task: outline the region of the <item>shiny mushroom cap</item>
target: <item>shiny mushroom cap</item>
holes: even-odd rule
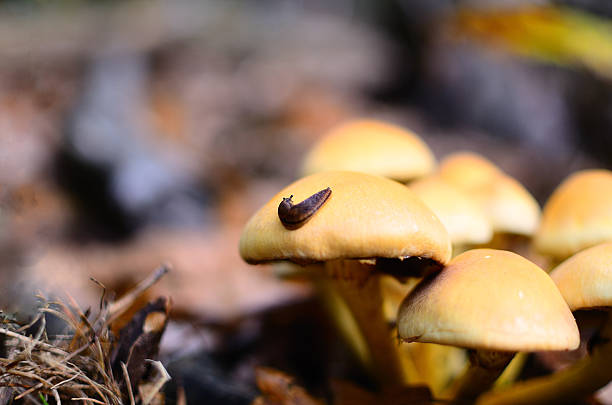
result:
[[[550,274],[572,311],[582,309],[612,306],[612,242],[606,242],[582,251],[569,258],[554,269]]]
[[[539,224],[541,213],[540,206],[532,195],[516,180],[508,176],[502,175],[473,194],[474,198],[478,200],[482,208],[489,218],[495,232],[507,233],[530,236],[535,233]]]
[[[304,175],[331,170],[342,170],[357,171],[391,178],[400,181],[407,181],[431,173],[435,166],[435,158],[430,150],[420,137],[408,130],[397,126],[374,120],[354,120],[334,128],[317,143],[312,148],[304,160],[302,171]]]
[[[459,187],[465,189],[473,189],[488,183],[504,173],[499,168],[486,158],[478,154],[467,151],[461,151],[446,156],[440,163],[438,170],[439,175],[446,181]]]
[[[480,209],[479,205],[470,195],[458,188],[444,181],[440,177],[432,176],[412,182],[409,187],[436,215],[441,221],[449,233],[452,243],[456,245],[475,244],[482,244],[490,241],[493,234],[493,229],[486,215]]]
[[[507,175],[484,157],[470,152],[461,152],[450,155],[441,162],[439,169],[439,174],[441,178],[459,188],[478,201],[482,210],[488,217],[493,227],[494,232],[507,233],[530,236],[536,231],[540,220],[540,208],[534,197],[515,179]]]
[[[285,260],[300,262],[321,262],[339,259],[403,258],[418,257],[432,259],[440,263],[447,263],[451,254],[451,244],[447,231],[438,219],[412,191],[402,184],[386,178],[355,172],[334,171],[317,173],[299,180],[280,191],[251,218],[245,227],[240,242],[240,254],[245,261],[252,263]],[[331,193],[330,197],[302,226],[295,229],[288,229],[282,224],[278,214],[278,207],[282,200],[292,195],[297,204],[329,186]]]
[[[574,173],[562,182],[550,197],[544,207],[541,223],[535,237],[535,247],[542,253],[561,259],[566,258],[579,251],[605,241],[612,240],[612,172],[605,170],[586,170]]]
[[[489,249],[474,249],[455,257],[438,275],[426,279],[410,293],[401,306],[398,317],[398,331],[401,338],[408,341],[430,342],[476,349],[507,351],[564,350],[578,348],[579,334],[574,318],[555,284],[545,272],[526,259],[512,252]]]

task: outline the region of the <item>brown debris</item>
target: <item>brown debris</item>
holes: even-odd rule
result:
[[[148,368],[145,360],[156,358],[159,350],[159,343],[166,326],[171,306],[170,299],[162,297],[143,308],[132,318],[131,322],[122,329],[116,346],[111,356],[111,367],[116,378],[123,387],[127,382],[124,377],[121,365],[126,365],[132,392],[137,389],[137,385],[144,376]]]
[[[256,382],[258,387],[261,391],[263,395],[253,400],[252,405],[324,405],[323,401],[312,397],[305,389],[295,383],[294,379],[290,376],[280,371],[265,367],[260,367],[256,369]]]
[[[123,333],[117,344],[110,327],[111,316],[120,314],[111,312],[112,304],[105,301],[103,296],[98,313],[90,314],[89,310],[83,312],[72,298],[68,296],[68,304],[61,301],[50,301],[41,296],[42,304],[37,315],[29,324],[21,326],[0,311],[0,334],[3,340],[0,355],[0,405],[22,399],[27,403],[40,403],[39,399],[44,398],[47,402],[52,398],[57,404],[85,401],[110,405],[127,403],[158,404],[164,403],[157,400],[159,391],[170,378],[161,364],[148,359],[155,356],[165,325],[170,307],[168,298],[161,298],[140,311],[127,329],[138,333]],[[50,315],[65,323],[65,330],[62,334],[52,335],[47,331],[46,322]],[[123,368],[113,366],[125,361],[130,390],[123,382]],[[156,378],[146,378],[150,363],[152,369]],[[123,311],[130,305],[121,305]],[[131,295],[133,301],[138,297]]]
[[[424,405],[431,404],[433,400],[430,390],[425,386],[417,386],[403,387],[380,393],[373,393],[365,390],[349,382],[336,380],[332,382],[332,389],[334,396],[333,405]]]

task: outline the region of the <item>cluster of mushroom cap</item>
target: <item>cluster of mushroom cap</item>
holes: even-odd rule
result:
[[[551,375],[521,382],[503,391],[486,394],[478,402],[484,405],[521,404],[548,404],[571,403],[587,396],[608,383],[612,378],[612,315],[610,311],[612,304],[612,242],[605,242],[577,253],[556,267],[550,274],[571,310],[608,310],[608,318],[596,333],[590,344],[589,352],[585,357],[566,368]]]
[[[579,346],[579,334],[574,318],[554,283],[542,269],[519,255],[508,251],[489,249],[474,249],[458,255],[438,274],[422,281],[403,302],[398,315],[398,334],[404,341],[437,343],[473,349],[469,371],[449,390],[449,395],[456,398],[471,400],[488,389],[501,373],[512,358],[515,351],[570,350]]]
[[[407,380],[406,371],[393,343],[383,314],[379,281],[381,273],[388,272],[403,277],[419,275],[430,270],[437,270],[451,258],[451,245],[447,231],[434,214],[404,185],[383,177],[349,171],[327,171],[307,176],[286,187],[254,214],[245,227],[240,242],[240,254],[249,264],[285,260],[301,264],[308,263],[324,263],[315,269],[322,273],[348,303],[372,353],[373,369],[387,380],[402,384]],[[303,223],[286,227],[279,215],[279,203],[283,204],[289,196],[298,201],[318,200],[321,190],[330,190],[324,204],[306,203],[303,210],[317,209],[315,212],[295,216],[305,218]]]
[[[327,274],[333,279],[367,278],[384,269],[388,262],[373,263],[362,260],[398,259],[391,268],[395,275],[398,269],[407,271],[402,275],[410,275],[413,263],[404,267],[401,262],[410,257],[421,257],[423,263],[447,263],[452,252],[447,232],[434,214],[406,187],[399,183],[380,177],[360,173],[339,171],[318,173],[301,179],[282,190],[258,211],[246,225],[240,243],[240,253],[248,263],[288,260],[299,263],[324,262]],[[456,257],[442,271],[425,279],[406,299],[399,313],[398,326],[400,336],[407,341],[435,342],[444,344],[492,351],[563,350],[576,348],[579,342],[578,331],[570,311],[548,275],[529,261],[513,253],[495,250],[472,250]],[[325,202],[298,227],[287,228],[279,217],[278,205],[291,194],[296,201],[303,201],[327,188],[331,190]],[[475,395],[471,388],[464,388],[467,396]]]
[[[612,303],[611,283],[612,266],[612,207],[612,172],[601,169],[579,171],[572,174],[557,187],[544,206],[541,220],[534,238],[534,248],[558,265],[550,274],[572,311],[601,308],[608,308]],[[478,402],[484,404],[522,404],[571,403],[592,393],[609,382],[612,378],[609,365],[612,361],[612,344],[607,343],[612,337],[612,322],[608,321],[594,335],[598,338],[588,344],[591,349],[585,357],[561,371],[556,372],[551,375],[519,383],[505,390],[483,395]]]
[[[412,131],[398,126],[375,120],[360,119],[346,122],[331,129],[310,150],[305,157],[301,171],[302,175],[331,170],[345,170],[362,172],[382,176],[402,182],[417,181],[411,184],[414,192],[436,213],[447,229],[454,245],[465,246],[484,244],[490,241],[494,232],[499,232],[531,236],[536,229],[539,219],[540,211],[537,202],[523,186],[482,156],[469,152],[454,153],[442,161],[437,171],[435,157],[425,142]]]
[[[407,381],[403,364],[393,357],[401,356],[394,348],[381,308],[380,274],[385,273],[401,277],[430,275],[404,300],[397,322],[400,336],[406,341],[434,342],[473,349],[472,364],[467,374],[452,389],[452,396],[472,399],[488,388],[511,358],[511,352],[541,350],[568,350],[577,347],[579,338],[575,321],[554,284],[545,272],[519,255],[499,250],[473,250],[458,256],[448,264],[451,254],[451,240],[457,244],[485,244],[495,231],[530,236],[537,228],[540,212],[537,202],[521,185],[486,159],[471,153],[456,153],[443,160],[437,172],[433,154],[418,136],[399,127],[371,120],[358,120],[336,127],[311,149],[304,162],[303,171],[307,176],[283,189],[254,215],[245,228],[240,243],[240,253],[248,263],[257,263],[286,260],[301,264],[320,263],[313,268],[330,281],[348,303],[371,351],[374,368],[380,379],[402,384]],[[405,182],[420,178],[407,186],[379,176]],[[381,337],[375,329],[384,330]]]
[[[516,180],[505,173],[490,161],[481,156],[471,152],[457,152],[446,157],[440,164],[438,174],[445,182],[454,186],[474,199],[478,204],[480,212],[484,213],[491,223],[494,232],[530,236],[536,231],[540,220],[540,208],[534,197]]]

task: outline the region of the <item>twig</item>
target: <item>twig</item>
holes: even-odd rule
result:
[[[119,317],[123,312],[129,308],[138,296],[139,296],[146,290],[153,285],[171,269],[168,264],[164,264],[149,276],[143,280],[129,292],[120,299],[112,303],[109,308],[109,320],[105,323],[109,324]]]
[[[80,401],[91,404],[122,405],[122,393],[119,385],[112,374],[110,364],[112,344],[112,334],[109,327],[111,322],[126,311],[142,293],[168,272],[168,266],[161,266],[116,303],[104,304],[99,312],[93,316],[88,311],[83,312],[72,297],[68,295],[68,301],[44,302],[40,309],[37,317],[24,328],[16,330],[6,324],[0,330],[0,335],[12,348],[6,358],[0,358],[0,386],[8,387],[10,396],[17,395],[16,399],[24,399],[30,403],[39,404],[41,400],[36,397],[36,392],[45,392],[45,400],[53,396],[55,404]],[[68,342],[68,335],[59,335],[55,337],[59,342],[51,342],[46,330],[46,314],[50,314],[62,320],[70,330],[71,338]],[[148,404],[170,377],[160,363],[153,362],[154,366],[161,376],[147,386],[153,391],[147,391],[146,400],[143,405]],[[130,382],[126,364],[121,364],[128,383],[130,405],[135,405],[137,396]],[[36,326],[35,336],[24,336],[25,331]],[[0,405],[6,394],[6,389],[0,387]]]
[[[33,338],[39,342],[44,333],[46,329],[46,318],[43,316],[40,317],[41,322],[40,326],[36,334]]]
[[[27,324],[22,326],[15,331],[19,332],[22,332],[28,329],[34,325],[39,320],[42,315],[42,312],[39,311],[38,313],[31,322]]]
[[[106,403],[99,400],[94,399],[85,397],[80,397],[78,398],[71,398],[71,400],[76,401],[89,401],[95,403],[104,405]]]
[[[56,389],[52,389],[52,392],[55,399],[57,405],[61,405],[61,400],[58,391]]]
[[[39,383],[23,392],[15,397],[14,400],[18,400],[25,396],[26,396],[39,389],[43,387],[43,383]]]
[[[60,386],[65,384],[77,378],[81,374],[80,372],[76,374],[68,379],[62,381],[56,384],[49,389],[54,390]]]
[[[94,329],[86,315],[83,312],[76,301],[70,294],[66,292],[66,295],[71,304],[73,308],[73,311],[77,313],[79,316],[81,322],[85,324],[93,336],[97,335],[97,333]],[[64,311],[67,311],[67,308],[64,308]]]
[[[24,377],[30,379],[34,381],[38,381],[44,385],[45,384],[51,385],[52,384],[48,384],[46,380],[39,376],[31,373],[19,371],[20,370],[9,370],[8,369],[7,374],[19,375],[17,376]]]
[[[61,363],[65,363],[71,360],[71,359],[85,351],[85,350],[89,348],[90,344],[91,343],[86,343],[76,350],[71,353],[66,357],[62,358],[60,361]]]
[[[133,395],[130,379],[126,364],[123,362],[121,362],[121,366],[126,384],[127,387],[131,405],[135,405],[135,401]]]
[[[33,344],[42,348],[48,351],[60,355],[65,356],[69,353],[41,341],[35,340],[26,336],[13,332],[3,328],[0,328],[0,333],[10,337],[15,338],[22,341],[27,344]]]
[[[105,304],[106,292],[106,288],[103,283],[102,283],[93,277],[90,277],[90,280],[100,287],[101,289],[102,287],[102,295],[100,299],[99,307],[99,311],[102,312],[103,309]]]

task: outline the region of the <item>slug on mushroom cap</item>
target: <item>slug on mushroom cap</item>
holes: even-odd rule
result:
[[[383,385],[403,385],[408,379],[408,370],[399,354],[391,336],[391,331],[384,316],[380,282],[382,273],[386,272],[402,278],[431,270],[439,270],[451,257],[451,244],[447,231],[438,219],[413,192],[403,185],[387,178],[361,173],[341,171],[316,173],[299,180],[283,189],[258,211],[245,226],[240,242],[240,254],[246,262],[253,263],[287,260],[300,264],[316,262],[320,263],[321,279],[325,279],[348,305],[371,353],[373,373]],[[280,215],[294,206],[285,201],[290,195],[297,202],[307,201],[304,206],[308,219],[302,226],[286,228],[279,217],[279,204],[287,203]],[[328,194],[324,202],[321,197]],[[324,192],[329,187],[329,193]]]
[[[252,217],[244,228],[240,243],[240,253],[244,260],[250,263],[258,263],[279,260],[288,260],[300,263],[309,262],[323,262],[340,259],[354,259],[423,257],[445,264],[450,259],[451,249],[448,233],[439,220],[414,193],[402,184],[382,177],[352,172],[332,171],[319,173],[301,179],[279,192]],[[310,219],[306,226],[291,231],[284,227],[278,216],[278,204],[292,194],[295,201],[301,202],[327,187],[331,189],[331,196]]]

